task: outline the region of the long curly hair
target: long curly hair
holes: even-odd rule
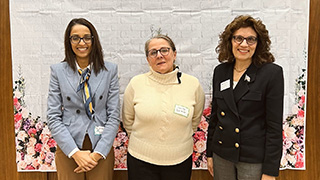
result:
[[[258,66],[266,63],[275,61],[274,57],[270,51],[270,47],[271,41],[269,37],[268,31],[264,25],[261,20],[255,19],[249,15],[241,15],[236,17],[231,23],[226,26],[224,31],[219,36],[219,43],[215,50],[218,54],[218,58],[219,62],[229,62],[229,63],[233,62],[235,58],[232,52],[232,37],[235,32],[236,31],[241,28],[251,27],[257,34],[258,41],[257,42],[257,46],[254,54],[252,58],[253,63]]]

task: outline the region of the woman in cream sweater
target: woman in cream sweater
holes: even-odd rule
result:
[[[129,135],[128,157],[127,161],[128,167],[128,176],[129,180],[141,180],[145,179],[156,180],[168,180],[172,179],[177,180],[185,180],[190,179],[191,175],[192,163],[193,141],[192,137],[193,133],[196,129],[202,114],[204,103],[204,93],[198,79],[192,76],[180,72],[177,66],[174,64],[177,52],[174,43],[168,36],[160,34],[146,41],[145,48],[146,56],[150,67],[150,71],[144,74],[138,75],[132,78],[125,91],[123,105],[123,110],[122,114],[124,126]]]

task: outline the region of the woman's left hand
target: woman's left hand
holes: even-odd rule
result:
[[[98,153],[92,152],[94,153],[90,153],[90,155],[89,155],[91,159],[97,163],[98,163],[98,161],[103,157]],[[84,170],[79,167],[77,167],[74,171],[77,173],[88,172]],[[94,167],[91,169],[92,170]]]
[[[275,177],[274,176],[270,176],[265,174],[263,174],[261,180],[275,180]]]
[[[79,150],[81,151],[77,151],[74,155],[73,153],[72,157],[77,164],[79,166],[73,171],[76,173],[80,173],[89,171],[93,169],[97,164],[97,162],[93,160],[90,156],[91,152],[87,150]]]
[[[102,156],[98,153],[94,152],[90,154],[90,157],[96,162],[98,162],[101,158],[102,160]]]
[[[212,157],[208,157],[207,160],[207,168],[211,175],[214,177],[213,166],[213,158]]]

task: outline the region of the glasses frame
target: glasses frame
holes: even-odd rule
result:
[[[246,41],[246,42],[249,46],[252,45],[256,44],[258,40],[258,38],[254,36],[242,37],[244,36],[239,35],[236,35],[232,36],[232,37],[235,43],[240,44],[242,44],[245,39]],[[252,43],[248,42],[248,38],[254,38],[254,42]],[[240,42],[236,41],[236,39],[237,37],[241,37],[242,39],[242,41]]]
[[[166,56],[170,53],[170,49],[172,48],[167,47],[163,47],[157,50],[153,49],[148,51],[148,57],[152,57],[153,58],[157,57],[159,51],[162,56]],[[167,49],[168,51],[168,53],[166,54],[164,54],[160,51],[164,49]],[[152,51],[153,51],[157,52],[155,54],[155,56],[150,55],[151,50]]]
[[[91,35],[91,39],[90,42],[86,42],[84,38],[86,37],[84,36],[85,37],[80,37],[78,35],[73,35],[69,37],[70,43],[74,44],[78,44],[82,41],[81,40],[86,44],[91,44],[94,37],[94,36]],[[72,38],[76,36],[78,36],[79,38],[79,41],[76,43],[73,42]]]

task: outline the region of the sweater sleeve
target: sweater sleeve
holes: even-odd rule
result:
[[[129,137],[130,135],[132,130],[132,126],[134,122],[135,115],[134,108],[134,104],[133,100],[134,96],[134,90],[133,90],[131,82],[130,82],[127,87],[124,93],[122,109],[122,118],[124,127],[126,130],[128,134]]]
[[[201,117],[203,113],[205,98],[204,92],[200,84],[198,84],[198,87],[195,93],[195,100],[196,102],[194,107],[194,111],[192,119],[192,126],[194,133],[197,129],[197,127],[201,119]]]

